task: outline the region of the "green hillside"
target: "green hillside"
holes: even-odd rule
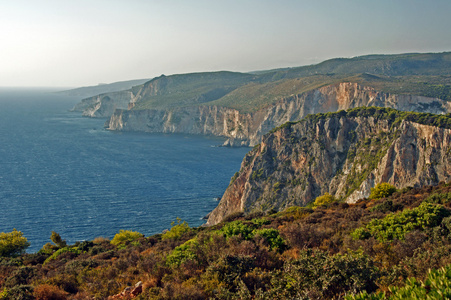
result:
[[[293,68],[254,72],[250,74],[231,72],[212,72],[162,76],[132,89],[135,93],[139,92],[140,98],[134,109],[167,108],[183,106],[204,105],[216,105],[233,108],[245,113],[255,111],[276,102],[281,98],[304,93],[320,87],[341,82],[354,82],[374,88],[378,91],[399,94],[410,94],[431,97],[435,97],[445,100],[451,100],[451,52],[444,53],[387,55],[370,55],[346,59],[342,58],[332,59],[315,65]]]
[[[163,108],[178,107],[197,105],[210,102],[220,98],[237,88],[245,84],[254,80],[255,76],[250,74],[231,72],[215,72],[197,73],[166,76],[161,76],[154,79],[141,86],[134,87],[132,91],[143,98],[136,104],[135,109]]]

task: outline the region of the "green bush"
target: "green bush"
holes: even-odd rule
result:
[[[335,197],[326,192],[325,194],[316,198],[313,204],[313,207],[326,206],[327,206],[336,201]]]
[[[414,230],[423,230],[427,228],[431,228],[439,225],[444,218],[450,215],[449,211],[441,205],[437,205],[426,202],[424,202],[419,206],[412,209],[406,209],[398,213],[388,215],[382,219],[374,219],[364,227],[360,227],[350,234],[355,239],[365,239],[374,236],[380,241],[390,241],[396,239],[400,240],[404,239],[405,234]]]
[[[253,228],[252,228],[246,224],[245,224],[241,221],[234,221],[229,223],[225,224],[221,230],[222,233],[228,238],[232,236],[240,235],[244,238],[242,239],[248,240],[252,239],[253,235]]]
[[[369,199],[379,199],[390,196],[392,194],[395,192],[396,192],[396,187],[388,183],[385,182],[377,184],[374,188],[371,188]]]
[[[23,254],[30,244],[24,236],[23,238],[23,233],[15,229],[14,228],[12,232],[8,233],[0,232],[0,256],[7,256],[5,257]]]
[[[251,222],[255,225],[259,227],[263,226],[261,225],[266,225],[271,223],[271,221],[267,218],[263,217],[265,218],[260,218],[252,219]]]
[[[352,252],[345,254],[330,255],[326,252],[318,250],[302,250],[298,259],[291,261],[286,261],[282,270],[275,274],[271,282],[272,288],[266,298],[279,299],[329,299],[336,298],[347,293],[355,293],[366,290],[371,292],[377,289],[375,282],[380,276],[378,269],[375,267],[371,259],[360,252]]]
[[[162,237],[163,240],[168,239],[177,239],[181,238],[184,233],[189,231],[191,229],[186,221],[183,221],[179,218],[177,218],[177,224],[173,221],[171,224],[171,229],[163,234]]]
[[[10,289],[4,289],[3,292],[0,292],[0,300],[35,300],[35,298],[33,295],[33,287],[29,285],[17,285],[19,286],[15,286]]]
[[[447,203],[451,201],[451,193],[435,193],[431,195],[424,201],[437,204],[443,204]]]
[[[183,244],[175,248],[167,257],[167,264],[170,266],[177,267],[181,264],[189,260],[193,261],[197,259],[197,254],[196,256],[197,249],[199,246],[198,240],[194,239],[190,239]]]
[[[43,264],[44,265],[50,261],[55,260],[56,258],[64,253],[65,253],[69,252],[74,254],[77,255],[81,254],[82,251],[78,250],[77,248],[65,247],[66,248],[62,248],[53,253],[50,257],[47,258]]]
[[[286,249],[286,244],[282,237],[279,235],[279,231],[275,229],[271,228],[269,229],[264,229],[256,230],[254,231],[255,235],[257,235],[261,236],[268,242],[270,249],[275,250],[281,252]]]
[[[120,230],[120,232],[116,234],[110,243],[117,246],[126,242],[129,242],[134,241],[144,236],[141,233],[127,230]]]
[[[386,298],[386,294],[381,292],[370,294],[365,291],[355,295],[349,295],[344,298],[347,300],[368,300],[389,299],[393,300],[412,299],[423,299],[427,300],[440,299],[451,299],[451,266],[449,265],[438,270],[431,270],[424,281],[420,281],[415,278],[409,278],[404,286],[398,287],[393,286],[389,287],[390,296]]]

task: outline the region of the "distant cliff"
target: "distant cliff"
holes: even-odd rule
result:
[[[108,118],[113,114],[116,109],[127,109],[132,101],[134,97],[133,93],[127,90],[127,91],[112,92],[112,93],[98,95],[84,99],[73,108],[72,111],[77,111],[82,112],[82,115],[87,117]]]
[[[82,97],[86,98],[91,97],[102,94],[120,91],[126,90],[138,85],[143,84],[151,79],[139,79],[137,80],[133,80],[117,82],[106,84],[101,84],[94,86],[81,87],[69,90],[61,91],[57,93],[69,96]]]
[[[273,128],[281,125],[286,122],[299,120],[309,114],[338,111],[361,106],[370,106],[391,107],[399,110],[425,112],[439,114],[451,112],[451,107],[449,102],[438,99],[421,96],[405,95],[398,95],[380,92],[372,88],[349,82],[342,82],[322,87],[303,93],[285,97],[274,103],[251,113],[242,113],[238,110],[224,107],[203,105],[162,109],[117,109],[105,125],[108,130],[176,133],[209,134],[226,137],[225,145],[236,146],[253,146],[260,142],[262,136]],[[103,105],[99,104],[98,111],[104,107],[112,107],[107,100]],[[95,114],[97,110],[89,110],[89,114]]]
[[[226,216],[235,212],[249,213],[258,211],[279,210],[295,205],[305,205],[327,192],[348,202],[354,202],[363,197],[368,197],[371,188],[377,183],[388,182],[399,188],[434,184],[451,179],[451,117],[426,114],[400,112],[390,108],[356,108],[335,113],[312,115],[296,123],[287,123],[265,136],[260,144],[245,156],[239,172],[235,175],[217,207],[209,216],[207,225],[213,225],[223,220]]]

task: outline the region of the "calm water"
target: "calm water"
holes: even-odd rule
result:
[[[239,168],[242,159],[249,148],[238,149],[214,147],[222,143],[222,139],[183,135],[114,133],[103,129],[104,120],[82,118],[79,113],[68,112],[80,99],[53,94],[47,90],[0,89],[0,232],[9,232],[14,228],[23,232],[31,244],[27,252],[35,252],[48,242],[53,229],[71,244],[77,241],[88,240],[100,236],[112,238],[120,229],[136,230],[148,236],[170,227],[170,223],[178,216],[193,226],[200,226],[204,221],[200,219],[217,206],[216,197],[221,197],[231,177]]]

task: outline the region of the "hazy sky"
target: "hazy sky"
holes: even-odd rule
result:
[[[70,0],[0,0],[0,86],[55,86],[76,87],[134,79],[149,78],[165,74],[223,70],[248,71],[310,64],[336,57],[350,57],[368,54],[384,54],[414,52],[436,52],[451,51],[451,0],[314,0],[310,1],[278,0],[178,0]]]

